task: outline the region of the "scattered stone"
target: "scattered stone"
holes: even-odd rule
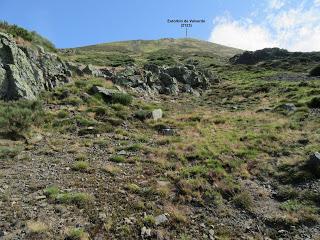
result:
[[[113,94],[120,93],[119,91],[111,89],[107,89],[99,86],[94,86],[90,89],[90,93],[93,94],[101,94],[105,100],[106,101],[111,101],[112,99]]]
[[[286,111],[293,112],[297,110],[297,106],[296,108],[295,104],[291,103],[287,103],[283,104],[277,107],[277,109],[281,109]]]
[[[116,154],[118,155],[127,155],[127,152],[125,150],[121,150],[121,151]]]
[[[157,226],[164,223],[168,221],[168,219],[166,215],[167,214],[161,214],[163,215],[156,216],[155,219],[155,223]]]
[[[169,127],[165,127],[160,129],[159,128],[159,133],[166,136],[171,136],[175,135],[175,130],[173,128]]]
[[[152,111],[152,116],[153,120],[157,121],[158,120],[162,118],[163,117],[163,113],[162,109],[156,109]]]

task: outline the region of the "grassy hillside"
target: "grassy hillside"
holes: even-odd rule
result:
[[[38,45],[43,47],[45,50],[50,51],[56,51],[54,44],[47,39],[40,35],[34,31],[29,31],[21,27],[16,25],[12,25],[5,21],[0,21],[0,32],[2,32],[10,34],[19,41],[17,42],[21,44],[26,44],[30,43],[34,45]]]
[[[66,59],[86,64],[90,63],[103,66],[108,65],[117,66],[135,63],[139,65],[148,62],[153,62],[160,65],[167,64],[173,64],[177,62],[184,62],[190,60],[197,60],[204,66],[225,64],[230,57],[242,52],[241,50],[227,47],[209,42],[192,39],[162,39],[158,40],[141,40],[117,42],[94,45],[72,49],[66,49],[61,52]]]

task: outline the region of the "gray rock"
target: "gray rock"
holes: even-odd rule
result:
[[[125,150],[122,150],[116,154],[118,155],[122,155],[123,156],[127,155],[127,152]]]
[[[104,73],[111,74],[105,69],[104,68],[103,72],[92,65],[90,64],[86,66],[82,71],[82,73],[86,75],[90,75],[96,77],[101,77],[105,78],[108,76]]]
[[[90,90],[91,93],[94,94],[98,94],[96,93],[102,94],[105,99],[111,99],[113,94],[117,93],[121,93],[119,91],[111,89],[107,89],[99,86],[93,86]]]
[[[175,135],[176,132],[175,131],[173,128],[166,126],[164,127],[162,127],[158,130],[160,134],[168,136],[172,136]]]
[[[284,110],[287,111],[292,112],[296,111],[297,107],[296,108],[295,104],[291,103],[286,103],[281,105],[280,104],[279,108]]]
[[[155,217],[155,223],[157,226],[164,223],[168,221],[168,219],[166,215],[164,214],[160,215]]]
[[[162,118],[163,117],[163,113],[162,109],[156,109],[152,111],[152,116],[153,120],[157,121],[158,120]]]
[[[36,99],[37,95],[43,90],[50,90],[55,87],[69,81],[70,72],[65,63],[53,53],[45,53],[42,48],[32,49],[28,47],[19,47],[11,36],[0,32],[0,99],[5,100],[16,100],[20,98],[31,99]]]

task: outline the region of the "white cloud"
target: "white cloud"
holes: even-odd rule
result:
[[[284,10],[268,10],[264,23],[258,23],[251,20],[239,20],[237,21],[230,18],[217,18],[214,23],[215,25],[211,33],[209,41],[246,50],[254,50],[269,47],[276,47],[285,48],[292,51],[320,51],[320,18],[319,9],[313,7],[307,8],[301,5],[297,7]],[[320,0],[316,0],[319,4],[320,4]]]
[[[314,0],[314,4],[317,6],[320,6],[320,0]]]
[[[265,29],[261,26],[252,24],[248,22],[241,23],[236,21],[234,21],[227,19],[220,19],[211,34],[210,41],[220,44],[231,46],[237,48],[249,50],[253,50],[260,49],[266,47],[272,47],[277,46],[272,41],[271,37],[267,29]]]
[[[269,0],[269,7],[272,9],[278,9],[282,8],[285,4],[285,1],[281,0]],[[315,0],[318,1],[320,0]]]

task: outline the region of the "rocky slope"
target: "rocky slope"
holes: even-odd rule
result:
[[[49,89],[38,96],[38,100],[0,101],[0,240],[61,239],[69,240],[110,239],[157,239],[162,240],[221,239],[320,239],[320,180],[320,131],[320,86],[319,69],[315,68],[313,77],[308,76],[308,62],[293,70],[274,67],[274,58],[269,65],[228,64],[227,47],[210,54],[212,45],[192,40],[172,40],[129,42],[103,45],[83,50],[66,50],[58,53],[64,61],[35,47],[27,48],[17,44],[6,35],[2,35],[0,50],[2,78],[13,85],[17,97],[28,98],[25,92],[30,92],[31,100],[43,89]],[[68,77],[70,69],[72,76],[69,82],[51,80]],[[104,58],[122,50],[122,57]],[[4,83],[3,92],[9,95],[11,89]]]

